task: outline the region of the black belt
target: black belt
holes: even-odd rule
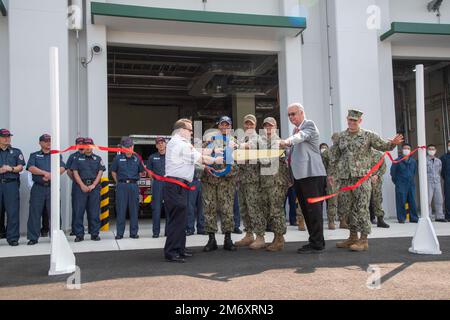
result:
[[[19,179],[9,178],[2,178],[1,180],[0,178],[0,183],[3,184],[14,182],[17,182],[18,180]]]
[[[168,176],[166,177],[172,179],[177,180],[185,184],[189,184],[192,183],[184,179],[175,177]]]
[[[51,185],[51,183],[49,182],[35,182],[39,185],[45,187],[50,187]]]
[[[88,186],[92,185],[94,183],[95,179],[84,179],[86,180],[82,180],[85,185]]]
[[[132,184],[136,184],[137,182],[137,180],[133,180],[129,179],[130,180],[120,180],[117,182],[121,183]]]

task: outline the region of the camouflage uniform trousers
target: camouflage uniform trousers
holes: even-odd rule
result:
[[[382,182],[381,178],[378,178],[377,182],[375,183],[372,182],[372,189],[371,196],[370,205],[376,217],[378,217],[383,218],[385,214],[383,209],[382,206],[383,199],[382,192]]]
[[[340,221],[343,220],[347,222],[348,225],[348,212],[345,211],[345,207],[343,203],[341,202],[346,201],[346,196],[342,197],[342,196],[345,192],[344,193],[340,193],[335,197],[337,206],[337,215]],[[337,190],[346,185],[341,184],[341,180],[335,180],[334,183],[334,187],[337,192]]]
[[[275,186],[261,188],[261,195],[263,195],[261,202],[261,206],[263,213],[260,218],[255,225],[255,233],[259,236],[263,236],[265,232],[266,222],[269,222],[272,228],[272,230],[275,234],[284,235],[286,232],[286,222],[284,205],[288,188],[283,185],[273,185]]]
[[[334,197],[327,200],[327,213],[328,221],[330,222],[335,220],[337,215],[338,207],[338,197]],[[338,190],[335,186],[331,186],[327,181],[327,194],[329,195],[334,193]]]
[[[217,222],[217,213],[219,210],[221,217],[221,227],[222,233],[232,232],[234,230],[233,209],[235,190],[235,183],[230,181],[221,182],[217,184],[203,183],[202,188],[203,205],[205,221],[205,231],[208,233],[215,233],[218,231]]]
[[[245,232],[254,233],[254,221],[260,219],[261,212],[259,204],[261,203],[259,198],[261,193],[260,188],[258,184],[250,183],[240,183],[239,190],[239,211],[241,215],[241,219],[243,220],[244,230]]]
[[[357,188],[351,191],[347,191],[340,194],[338,207],[341,212],[347,216],[347,221],[351,232],[360,232],[367,235],[371,234],[371,226],[369,209],[372,185],[370,180],[366,180]],[[343,186],[354,185],[360,178],[352,178],[350,179],[342,179],[339,183]]]

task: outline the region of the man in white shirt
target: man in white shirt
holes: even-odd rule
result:
[[[209,156],[212,150],[205,150],[203,154],[196,150],[191,143],[191,137],[193,132],[192,121],[185,119],[180,119],[175,123],[172,138],[168,143],[166,149],[166,160],[165,167],[166,177],[180,182],[187,185],[193,181],[195,163],[214,164],[223,164],[223,158],[219,157],[213,158]],[[185,246],[186,242],[186,232],[185,232],[187,217],[187,213],[188,189],[175,183],[165,182],[163,188],[163,197],[165,205],[166,214],[168,217],[167,236],[164,251],[165,257],[167,261],[184,263],[186,257],[192,256],[192,253],[186,250]]]

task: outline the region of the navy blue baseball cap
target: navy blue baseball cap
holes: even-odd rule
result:
[[[125,148],[128,148],[134,145],[133,140],[129,137],[123,137],[121,140],[121,146]]]
[[[217,123],[218,124],[222,123],[223,122],[227,122],[228,124],[232,125],[232,121],[230,117],[226,116],[222,116]]]
[[[51,136],[48,134],[44,134],[40,136],[39,141],[40,142],[50,142],[51,140]]]
[[[11,133],[8,129],[0,129],[0,136],[3,137],[7,137],[14,136]]]
[[[75,143],[76,145],[80,145],[84,144],[84,139],[85,141],[84,137],[78,137],[77,139],[76,137]]]

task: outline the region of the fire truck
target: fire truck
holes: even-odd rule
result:
[[[172,136],[156,135],[130,135],[134,143],[134,151],[140,155],[144,161],[144,164],[147,165],[147,161],[150,155],[157,152],[156,145],[156,137],[163,137],[168,141]],[[152,199],[151,178],[147,175],[146,177],[142,177],[138,182],[139,190],[139,205],[140,203],[139,217],[151,217],[151,203]],[[115,185],[110,172],[110,212],[114,214],[111,215],[115,217]],[[110,141],[110,145],[118,145],[120,141],[119,137],[114,144],[114,141]],[[109,162],[111,164],[116,154],[113,153],[109,155],[111,158]],[[163,217],[164,212],[160,213]]]

